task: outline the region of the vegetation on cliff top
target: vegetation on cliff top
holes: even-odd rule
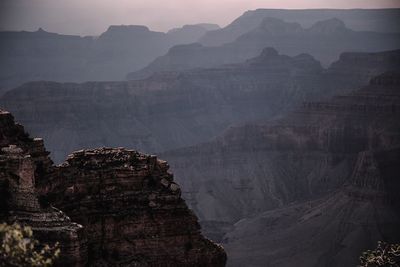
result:
[[[0,237],[2,241],[0,248],[0,266],[19,266],[23,267],[26,266],[45,267],[52,266],[55,260],[59,257],[60,251],[57,242],[53,247],[46,244],[41,244],[38,240],[34,239],[32,229],[27,226],[22,226],[16,223],[9,225],[3,222],[0,226]]]

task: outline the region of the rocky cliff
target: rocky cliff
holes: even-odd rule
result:
[[[79,151],[69,156],[66,162],[59,166],[53,166],[44,147],[41,139],[32,139],[24,132],[23,127],[15,123],[10,113],[1,110],[0,117],[0,188],[2,199],[1,220],[11,223],[15,221],[33,227],[35,237],[46,243],[61,242],[61,257],[57,265],[81,266],[85,265],[124,266],[225,266],[226,256],[223,248],[202,237],[196,216],[189,210],[181,196],[180,188],[173,180],[172,174],[168,172],[168,164],[152,156],[144,155],[132,150],[107,148]]]
[[[45,173],[51,173],[53,168],[52,163],[48,156],[49,153],[45,150],[41,139],[31,139],[24,131],[22,126],[14,123],[12,115],[8,112],[0,110],[0,183],[1,199],[0,220],[10,223],[17,222],[31,226],[34,232],[35,237],[41,240],[52,244],[59,241],[62,252],[60,260],[63,264],[75,266],[81,266],[85,265],[87,261],[86,240],[82,225],[72,222],[68,216],[63,212],[50,206],[39,198],[35,188],[37,179]]]
[[[208,235],[216,239],[222,238],[223,233],[229,232],[233,223],[271,209],[286,205],[291,202],[312,199],[325,195],[336,190],[348,181],[356,166],[360,154],[364,151],[389,151],[398,147],[400,143],[399,107],[400,103],[398,75],[389,73],[371,80],[370,84],[362,89],[353,93],[336,97],[328,101],[305,103],[303,107],[280,119],[268,123],[250,124],[229,129],[226,133],[212,142],[164,153],[163,157],[168,159],[177,178],[184,189],[183,194],[188,203],[198,215]],[[396,160],[395,155],[388,153],[393,158],[388,162]]]

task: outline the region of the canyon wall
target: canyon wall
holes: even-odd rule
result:
[[[214,69],[209,69],[179,73],[160,74],[146,80],[126,82],[93,82],[80,84],[70,83],[40,82],[28,83],[5,94],[0,101],[2,105],[13,113],[19,121],[25,125],[30,132],[43,137],[56,162],[61,162],[70,153],[81,148],[92,148],[104,146],[117,147],[121,146],[134,148],[150,154],[207,141],[220,133],[230,125],[242,122],[269,118],[289,110],[295,105],[299,105],[303,99],[316,99],[318,96],[331,93],[328,88],[321,88],[321,73],[323,69],[312,57],[304,55],[296,57],[281,56],[274,49],[266,49],[262,55],[246,63]]]
[[[374,153],[396,149],[400,144],[399,105],[398,74],[388,73],[371,80],[370,84],[362,89],[350,94],[335,97],[329,101],[305,103],[303,107],[279,119],[266,123],[250,124],[231,128],[224,134],[211,142],[167,152],[162,154],[170,163],[178,181],[184,189],[183,194],[188,203],[199,217],[205,233],[217,240],[232,229],[232,225],[239,221],[256,215],[262,212],[287,205],[292,202],[313,199],[324,196],[342,187],[351,177],[360,154],[365,150]]]
[[[396,70],[400,66],[399,51],[367,54],[359,53],[346,54],[331,68],[326,70],[321,67],[318,61],[307,55],[292,57],[281,55],[271,48],[266,48],[259,56],[243,63],[216,68],[195,70],[175,73],[160,73],[146,80],[125,82],[91,82],[79,84],[71,83],[39,82],[28,83],[10,91],[0,99],[1,105],[12,112],[15,116],[31,133],[44,138],[46,146],[52,153],[51,157],[58,163],[63,161],[70,152],[83,148],[94,148],[103,146],[116,147],[131,147],[149,153],[155,153],[205,142],[219,135],[230,126],[246,122],[264,120],[280,116],[301,105],[303,101],[311,101],[350,91],[367,83],[370,78],[386,70]]]

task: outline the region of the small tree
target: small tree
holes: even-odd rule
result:
[[[370,250],[363,252],[360,258],[361,263],[360,267],[400,267],[400,244],[389,244],[385,242],[378,241],[378,247],[374,250]]]
[[[18,224],[9,225],[3,222],[0,226],[0,237],[2,241],[0,249],[0,266],[19,266],[23,267],[27,266],[44,267],[52,266],[55,259],[59,257],[60,251],[57,243],[52,247],[46,244],[40,244],[39,241],[33,238],[33,233],[31,228],[27,226],[21,226]]]

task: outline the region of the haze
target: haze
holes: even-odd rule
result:
[[[308,0],[304,1],[292,0],[273,1],[269,0],[172,0],[165,1],[147,0],[84,0],[0,0],[0,30],[35,30],[41,27],[48,31],[71,34],[90,35],[100,34],[111,24],[132,24],[147,25],[153,30],[166,31],[174,27],[179,27],[185,24],[191,24],[205,22],[216,23],[223,27],[247,10],[262,8],[281,8],[294,9],[317,8],[389,8],[400,7],[400,0]]]

